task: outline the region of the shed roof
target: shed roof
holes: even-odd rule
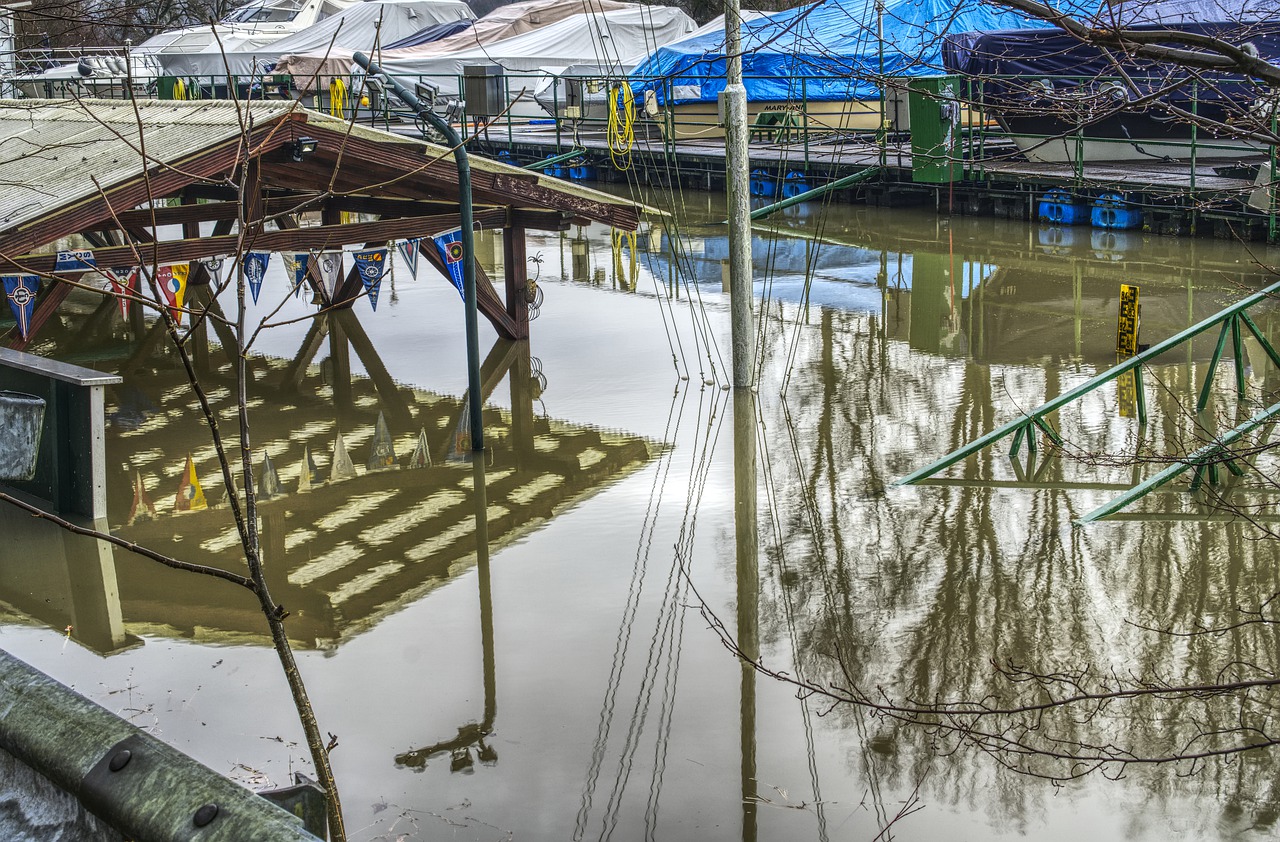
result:
[[[0,231],[8,231],[98,193],[99,187],[106,189],[140,176],[142,154],[154,161],[173,164],[196,151],[208,149],[240,138],[243,118],[261,124],[284,117],[294,107],[289,102],[240,104],[222,101],[32,100],[0,100]]]
[[[298,136],[323,134],[333,144],[388,151],[389,158],[378,162],[381,167],[404,170],[405,185],[418,179],[417,190],[441,190],[441,176],[454,174],[450,150],[441,146],[346,122],[287,102],[81,100],[0,100],[0,237],[8,237],[41,221],[41,234],[12,245],[30,248],[79,230],[71,221],[90,223],[133,206],[140,197],[170,195],[176,187],[217,176],[236,155],[247,129],[253,129],[251,142],[257,155],[275,151]],[[637,209],[635,202],[489,160],[472,158],[478,202],[561,209],[623,227],[633,227]],[[351,154],[344,163],[350,170],[361,170],[371,163]],[[288,164],[279,168],[287,180],[297,180],[299,165]],[[337,166],[333,154],[317,157],[312,167]],[[68,214],[67,225],[49,224],[52,217]],[[315,183],[324,184],[328,179],[317,171]],[[70,216],[81,205],[85,213]],[[110,197],[110,208],[100,199]]]

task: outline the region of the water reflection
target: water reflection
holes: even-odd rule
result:
[[[628,238],[591,226],[530,237],[546,299],[533,345],[553,380],[558,422],[541,409],[541,365],[525,345],[495,344],[484,366],[488,459],[460,460],[464,399],[429,383],[422,344],[394,341],[394,317],[322,320],[254,362],[255,439],[271,456],[287,494],[262,504],[266,565],[298,642],[323,649],[304,664],[341,743],[353,825],[384,833],[394,812],[465,837],[516,829],[531,838],[872,839],[912,805],[925,807],[893,825],[895,838],[1078,838],[1084,815],[1097,838],[1162,838],[1173,825],[1198,838],[1273,831],[1279,797],[1271,754],[1210,766],[1188,781],[1167,768],[1057,788],[1004,770],[995,761],[861,711],[803,701],[729,657],[696,616],[695,586],[740,649],[807,681],[880,687],[898,699],[972,698],[1009,692],[991,663],[1197,680],[1231,669],[1273,671],[1280,641],[1272,623],[1236,627],[1221,635],[1178,639],[1140,628],[1221,624],[1280,587],[1274,544],[1171,488],[1143,504],[1130,522],[1075,529],[1072,521],[1135,479],[1131,463],[1055,458],[1015,466],[998,450],[955,466],[940,486],[898,489],[893,480],[1093,375],[1113,360],[1119,282],[1142,285],[1144,343],[1162,339],[1266,282],[1265,274],[1231,243],[1106,238],[992,221],[834,208],[756,231],[762,382],[757,395],[736,396],[692,379],[672,387],[671,356],[692,369],[726,343],[722,211],[714,206]],[[113,401],[111,527],[200,561],[235,556],[219,481],[176,368],[131,346],[117,354],[135,374]],[[91,569],[117,576],[119,601],[35,603],[46,582],[10,587],[0,598],[53,627],[96,628],[103,652],[148,637],[119,661],[181,637],[219,646],[215,657],[245,663],[261,647],[260,621],[233,589],[190,581],[117,553]],[[1195,438],[1198,423],[1227,423],[1239,409],[1231,389],[1220,390],[1200,422],[1184,410],[1213,348],[1197,344],[1152,366],[1148,429],[1123,414],[1115,391],[1101,392],[1051,419],[1083,452],[1129,454],[1140,443]],[[1061,739],[1114,739],[1153,753],[1187,740],[1186,727],[1270,726],[1270,698],[1238,705],[1206,697],[1173,712],[1147,699],[1087,721],[1048,722]],[[212,508],[171,514],[188,451]],[[367,470],[382,412],[400,470]],[[219,350],[206,357],[220,415],[231,401]],[[1251,400],[1280,384],[1249,347]],[[1240,500],[1268,513],[1274,496],[1251,480],[1236,488]],[[400,307],[458,302],[403,283]],[[339,438],[356,476],[327,483]],[[137,476],[159,517],[130,518]],[[405,468],[424,432],[431,467]],[[296,491],[307,453],[315,462],[314,488]],[[256,734],[234,745],[247,758],[263,751]],[[509,409],[494,395],[506,377]]]
[[[487,410],[485,423],[492,446],[473,489],[467,441],[466,400],[407,388],[392,380],[360,322],[350,310],[316,318],[293,359],[257,358],[250,396],[255,469],[260,472],[268,455],[283,493],[258,503],[265,572],[276,597],[292,614],[288,631],[297,645],[327,647],[356,634],[487,558],[490,539],[499,548],[649,460],[653,446],[641,437],[568,424],[534,414],[535,400],[544,382],[533,377],[528,344],[498,340],[481,368],[484,401],[505,378],[510,384],[510,411]],[[165,358],[138,354],[136,348],[125,364],[137,371],[110,406],[108,500],[111,531],[118,537],[190,561],[240,568],[239,537],[226,508],[220,469],[182,371]],[[223,641],[266,640],[261,622],[236,592],[126,556],[114,563],[107,547],[103,565],[114,603],[115,625],[142,629]],[[204,384],[214,412],[229,428],[236,418],[228,366],[211,369]],[[70,548],[94,543],[46,529],[29,533],[50,553],[71,559]],[[347,347],[353,348],[369,377],[352,377]],[[319,367],[310,364],[326,337],[331,353]],[[492,500],[473,518],[473,500],[486,496]],[[93,577],[76,575],[76,589],[90,588]],[[205,504],[191,506],[197,483]]]

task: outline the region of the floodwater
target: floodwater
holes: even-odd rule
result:
[[[887,700],[1033,702],[1066,689],[1009,682],[995,665],[1077,679],[1085,690],[1123,681],[1186,683],[1272,674],[1280,648],[1274,625],[1237,623],[1280,587],[1275,541],[1264,536],[1273,492],[1253,474],[1238,481],[1231,499],[1255,512],[1260,525],[1222,515],[1178,480],[1107,523],[1074,523],[1145,474],[1128,457],[1140,445],[1165,454],[1194,446],[1193,387],[1205,378],[1216,330],[1147,368],[1148,423],[1140,441],[1133,407],[1112,384],[1055,413],[1070,456],[1011,463],[1006,442],[942,473],[943,482],[902,488],[894,480],[1113,365],[1120,283],[1141,286],[1143,344],[1157,342],[1268,283],[1270,252],[1227,241],[1179,240],[850,207],[802,208],[756,232],[759,387],[754,399],[724,389],[729,352],[722,197],[688,193],[677,217],[628,239],[598,227],[530,234],[528,253],[544,297],[529,348],[496,343],[484,322],[486,458],[464,459],[462,307],[455,291],[423,265],[415,281],[401,262],[374,313],[364,300],[322,337],[304,320],[265,330],[255,347],[250,406],[255,466],[269,453],[286,493],[261,505],[264,557],[323,730],[338,737],[332,754],[353,839],[403,839],[1247,839],[1273,836],[1279,804],[1275,750],[1200,762],[1118,768],[1056,784],[1080,765],[1014,750],[1015,745],[1086,755],[1108,745],[1144,758],[1254,741],[1272,725],[1273,697],[1121,700],[1063,715],[976,721],[1008,750],[978,750],[949,733],[897,721],[742,667],[726,643],[753,654],[774,674]],[[212,766],[252,786],[281,785],[310,765],[282,677],[251,594],[53,530],[4,508],[1,646]],[[127,375],[107,400],[111,531],[189,561],[237,567],[236,542],[209,440],[171,357],[134,358],[122,326],[94,334],[72,310],[36,351]],[[425,432],[430,468],[367,469],[381,410],[403,466]],[[1234,424],[1238,409],[1230,341],[1202,424]],[[234,428],[226,358],[211,347],[206,382],[225,431]],[[1252,403],[1277,384],[1256,342],[1248,341],[1245,387]],[[211,509],[173,511],[188,453]],[[255,322],[284,295],[283,270],[273,265]],[[339,437],[357,476],[329,479]],[[311,489],[297,489],[305,451],[317,466]],[[1222,634],[1186,637],[1155,632],[1229,626]],[[307,304],[290,301],[274,322],[307,315]],[[503,251],[487,236],[481,244],[491,268]],[[1267,335],[1277,324],[1264,309],[1254,319]]]

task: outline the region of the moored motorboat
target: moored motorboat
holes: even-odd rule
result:
[[[968,32],[947,37],[942,56],[947,70],[965,76],[971,101],[997,122],[1029,160],[1041,162],[1098,162],[1136,160],[1235,159],[1260,152],[1266,145],[1257,135],[1270,130],[1275,94],[1269,86],[1245,77],[1206,71],[1137,56],[1083,41],[1060,29]],[[1253,4],[1232,9],[1225,19],[1207,19],[1208,14],[1224,15],[1221,4],[1179,1],[1135,6],[1132,15],[1088,21],[1095,30],[1123,28],[1138,34],[1148,44],[1184,49],[1186,36],[1218,39],[1273,62],[1280,57],[1280,20]]]

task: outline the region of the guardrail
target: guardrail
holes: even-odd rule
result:
[[[125,838],[141,842],[198,839],[208,842],[316,842],[320,838],[305,830],[301,819],[231,781],[12,656],[0,650],[0,740],[0,749],[80,804]],[[18,795],[19,806],[48,818],[48,784],[36,791]]]

